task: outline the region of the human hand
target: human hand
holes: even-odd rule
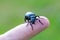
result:
[[[46,17],[42,16],[39,17],[41,18],[39,18],[43,24],[43,26],[40,22],[39,24],[39,21],[36,21],[35,26],[33,23],[33,31],[32,29],[30,25],[29,24],[26,28],[27,23],[22,24],[17,26],[14,28],[13,28],[7,32],[1,35],[0,36],[0,40],[27,40],[31,39],[34,35],[36,35],[45,29],[49,26],[49,21]]]

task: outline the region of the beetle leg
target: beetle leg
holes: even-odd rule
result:
[[[33,31],[33,27],[31,23],[30,24],[32,28]]]
[[[36,19],[37,20],[43,25],[44,24],[40,21],[42,20]],[[39,18],[40,18],[40,17],[39,16]]]
[[[43,23],[41,21],[42,20],[36,19],[39,20],[39,21],[43,26]],[[41,18],[39,16],[36,17]]]
[[[33,31],[33,27],[31,21],[30,23],[28,19],[28,22],[26,26],[26,27],[30,24],[32,28]]]
[[[43,25],[43,22],[42,24],[41,20],[38,19],[41,24]]]
[[[31,21],[29,21],[29,22],[31,26],[33,31],[33,27]]]

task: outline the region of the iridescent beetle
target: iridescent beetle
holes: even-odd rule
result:
[[[29,21],[28,22],[27,26],[29,24],[30,24],[32,28],[33,31],[33,25],[31,24],[35,24],[36,19],[37,20],[43,25],[43,23],[38,19],[37,18],[37,17],[41,18],[40,17],[35,15],[35,14],[31,12],[27,12],[25,15],[25,22]]]

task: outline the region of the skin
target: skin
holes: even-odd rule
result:
[[[29,24],[26,28],[27,23],[21,24],[17,26],[14,28],[13,28],[10,30],[1,35],[0,36],[0,40],[27,40],[31,39],[31,38],[45,29],[48,28],[49,24],[50,24],[48,19],[46,17],[42,16],[39,17],[41,18],[37,18],[41,20],[41,21],[44,25],[43,26],[40,22],[39,24],[39,21],[36,21],[34,25],[33,23],[33,31],[32,29],[30,25]]]

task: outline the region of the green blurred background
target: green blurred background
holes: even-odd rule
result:
[[[20,24],[24,23],[24,16],[26,12],[30,11],[36,13],[36,14],[42,16],[40,15],[45,16],[50,20],[50,27],[45,30],[31,39],[32,40],[60,40],[60,0],[0,0],[0,34],[2,34],[14,27]]]

